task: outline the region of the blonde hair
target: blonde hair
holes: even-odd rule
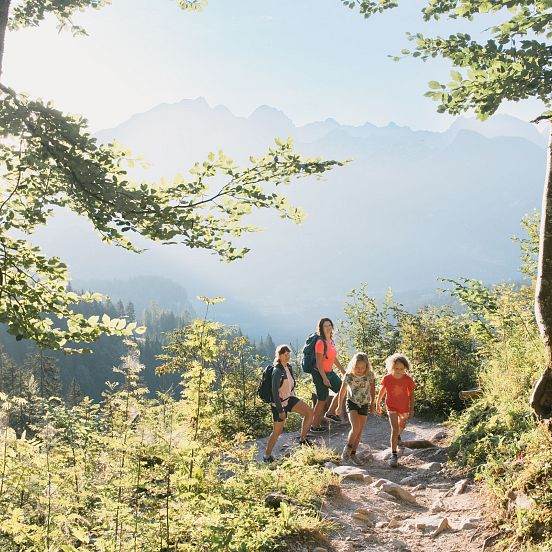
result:
[[[369,375],[372,370],[372,368],[367,354],[363,352],[358,352],[353,355],[347,366],[346,373],[353,373],[353,371],[358,362],[365,363],[366,367],[366,371],[364,375]]]
[[[291,353],[292,351],[290,346],[286,344],[281,344],[276,347],[275,353],[275,357],[273,363],[274,366],[276,366],[280,360],[279,357],[282,354],[289,352]]]
[[[388,373],[391,373],[395,362],[400,362],[405,368],[408,372],[411,368],[411,363],[407,356],[403,354],[399,353],[395,353],[386,358],[385,363],[386,368]]]

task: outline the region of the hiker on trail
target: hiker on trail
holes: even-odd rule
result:
[[[299,441],[300,445],[311,445],[312,443],[306,438],[313,418],[313,409],[297,397],[294,392],[295,382],[290,364],[291,348],[284,344],[276,348],[272,374],[272,399],[271,408],[273,420],[273,430],[268,440],[262,461],[269,463],[274,461],[272,451],[279,437],[283,431],[288,412],[296,412],[303,416],[303,421]]]
[[[398,466],[397,446],[402,446],[400,435],[404,429],[409,418],[413,415],[414,403],[414,390],[416,386],[413,380],[406,372],[410,369],[411,365],[409,359],[404,355],[397,353],[390,356],[386,359],[385,364],[388,374],[382,379],[381,386],[376,402],[378,416],[382,414],[381,401],[386,394],[385,403],[387,412],[391,428],[391,436],[390,441],[392,454],[389,464],[392,468]]]
[[[327,426],[320,425],[323,416],[328,420],[332,422],[342,423],[342,421],[335,413],[338,404],[337,395],[341,387],[341,379],[333,370],[333,365],[336,365],[343,375],[345,372],[337,357],[337,352],[332,338],[334,326],[330,318],[322,318],[318,323],[317,335],[321,337],[316,341],[315,348],[316,369],[313,371],[312,376],[316,391],[317,401],[314,410],[314,416],[313,425],[311,429],[312,432],[322,432],[327,430]],[[329,394],[330,389],[336,394],[333,399],[329,408],[325,415],[324,410]]]
[[[351,359],[346,370],[338,397],[337,416],[341,415],[344,399],[347,395],[346,409],[351,426],[347,443],[343,450],[341,457],[343,461],[351,461],[358,466],[363,464],[356,454],[367,418],[368,412],[374,413],[375,389],[375,376],[366,353],[358,352]]]

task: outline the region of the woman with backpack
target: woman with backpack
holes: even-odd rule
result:
[[[264,462],[269,463],[274,461],[272,451],[284,428],[285,421],[289,412],[296,412],[303,416],[302,426],[299,441],[300,445],[311,445],[312,443],[306,438],[313,418],[313,409],[297,397],[294,392],[295,382],[290,364],[291,348],[287,345],[279,345],[276,349],[272,372],[272,397],[271,408],[273,420],[273,430],[268,440],[263,458]]]
[[[316,390],[317,401],[314,410],[314,414],[313,425],[311,429],[312,432],[321,432],[328,429],[320,424],[323,416],[330,421],[339,423],[343,422],[335,413],[338,403],[338,394],[342,383],[340,378],[333,370],[334,363],[343,375],[345,372],[337,356],[337,352],[334,343],[332,339],[334,326],[330,318],[321,318],[318,323],[318,329],[317,333],[319,337],[316,341],[314,346],[316,366],[312,373],[313,380]],[[333,399],[329,408],[324,416],[324,410],[329,394],[330,389],[336,394]]]

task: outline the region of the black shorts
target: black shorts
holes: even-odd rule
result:
[[[286,414],[292,411],[293,407],[301,400],[297,397],[293,396],[289,398],[287,404],[284,408]],[[279,416],[280,412],[271,404],[272,417],[274,422],[282,421]]]
[[[369,405],[370,404],[360,405],[360,406],[351,400],[347,398],[346,404],[346,408],[347,412],[354,411],[352,410],[357,411],[359,415],[366,416],[368,415]]]

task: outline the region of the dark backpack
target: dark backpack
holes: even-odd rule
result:
[[[316,342],[320,339],[322,339],[324,346],[324,356],[327,357],[327,345],[326,340],[321,338],[318,334],[314,333],[314,334],[309,335],[302,350],[302,360],[301,364],[303,372],[311,374],[317,372],[316,364],[315,349]]]
[[[273,403],[272,388],[272,379],[274,367],[272,364],[267,366],[263,370],[261,380],[257,390],[257,394],[262,401],[268,403]],[[295,380],[291,366],[287,366],[293,379],[295,383]],[[280,388],[286,376],[284,374],[280,383]]]

